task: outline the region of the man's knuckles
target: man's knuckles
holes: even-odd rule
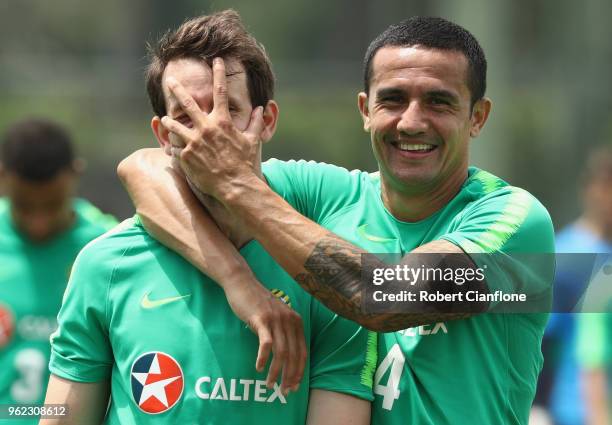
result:
[[[266,334],[265,336],[261,336],[260,339],[260,345],[263,350],[266,350],[272,347],[273,343],[272,337],[268,335],[270,334]]]
[[[233,122],[229,119],[226,117],[221,116],[216,119],[216,123],[219,129],[220,129],[227,133],[233,133],[234,127]]]
[[[194,99],[190,97],[189,98],[185,98],[181,100],[180,99],[180,104],[181,108],[185,111],[192,111],[196,109],[197,105]]]
[[[274,355],[277,361],[283,362],[288,356],[288,352],[289,352],[288,348],[284,345],[278,345],[274,351]]]
[[[189,143],[180,151],[179,155],[181,160],[187,163],[189,163],[193,160],[195,155],[193,143]]]
[[[260,313],[255,316],[254,320],[264,325],[268,326],[273,323],[280,321],[281,317],[275,309],[271,308],[267,308],[266,310]]]
[[[218,98],[227,98],[228,94],[228,91],[226,85],[222,83],[216,83],[214,86],[215,93]]]

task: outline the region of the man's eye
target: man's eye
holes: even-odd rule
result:
[[[192,121],[190,117],[186,115],[184,115],[176,118],[174,119],[183,125],[190,128],[193,126]]]
[[[386,97],[379,99],[379,103],[383,105],[386,105],[393,106],[401,104],[403,100],[403,98],[399,96],[388,96],[390,97]]]
[[[446,106],[450,105],[450,102],[444,99],[438,98],[432,98],[429,102],[433,105],[446,105]]]

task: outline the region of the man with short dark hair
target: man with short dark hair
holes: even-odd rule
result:
[[[217,265],[217,274],[206,276],[151,237],[136,216],[83,250],[77,259],[60,313],[58,331],[52,336],[51,378],[45,402],[68,404],[69,416],[44,423],[99,423],[104,418],[110,389],[111,402],[104,422],[126,424],[162,423],[247,424],[257,423],[318,424],[368,424],[370,416],[371,384],[375,362],[376,336],[352,322],[337,316],[295,285],[291,279],[215,199],[201,195],[201,201],[241,253],[215,259],[215,253],[230,242],[220,236],[207,251],[208,258]],[[193,106],[214,116],[220,105],[212,81],[226,78],[228,122],[246,137],[272,138],[279,109],[273,98],[274,79],[266,52],[244,28],[236,11],[226,11],[191,19],[164,36],[153,51],[152,61],[146,76],[149,95],[155,114],[169,115],[189,128],[196,125],[183,110]],[[267,380],[253,367],[254,358],[261,373],[266,363],[258,353],[257,339],[232,312],[226,298],[232,298],[210,279],[248,292],[250,311],[269,304],[277,316],[271,318],[270,337],[279,344],[271,363]],[[160,145],[170,154],[172,135],[155,115],[150,124]],[[173,186],[184,179],[164,165],[153,171]],[[184,103],[171,91],[178,83],[191,95],[191,102]],[[283,368],[282,385],[275,383],[284,359],[298,357],[298,364]],[[214,65],[212,59],[224,57],[228,73]],[[305,383],[297,388],[304,368]],[[192,209],[202,209],[192,198]],[[254,171],[261,176],[260,166],[254,164]]]
[[[490,113],[491,101],[484,96],[486,84],[486,61],[478,42],[468,31],[444,19],[413,17],[389,28],[370,45],[364,62],[365,90],[358,95],[358,106],[379,167],[379,173],[352,172],[331,165],[300,161],[267,161],[262,168],[269,187],[252,170],[258,145],[232,128],[223,114],[204,115],[179,83],[171,88],[193,125],[186,126],[171,115],[161,118],[162,125],[175,135],[173,154],[194,187],[220,201],[304,289],[314,295],[332,310],[371,329],[387,332],[379,335],[378,368],[374,378],[373,424],[526,424],[542,360],[540,345],[547,314],[492,314],[487,312],[500,304],[493,297],[515,291],[549,302],[553,267],[550,257],[534,257],[537,264],[517,262],[511,253],[554,253],[552,223],[546,210],[530,193],[512,186],[488,172],[467,165],[470,139],[478,136]],[[478,286],[456,284],[440,288],[436,279],[421,277],[410,283],[394,282],[395,288],[418,298],[421,292],[468,299],[459,310],[441,308],[441,304],[422,302],[407,303],[400,311],[371,312],[365,298],[371,283],[362,278],[362,257],[367,251],[402,254],[400,265],[413,269],[441,269],[450,258],[449,271],[487,272]],[[148,211],[158,237],[208,273],[215,265],[206,262],[206,251],[197,237],[211,227],[208,221],[179,207],[183,201],[178,191],[163,190],[157,182],[154,196],[144,200],[139,209]],[[139,154],[130,159],[135,176],[148,173],[137,161],[152,154]],[[215,81],[223,105],[224,81]],[[159,203],[178,206],[160,213]],[[477,292],[487,301],[469,300]],[[130,181],[128,165],[122,175]]]
[[[110,228],[116,223],[112,217],[103,214],[88,202],[74,197],[81,165],[75,156],[69,135],[63,127],[51,121],[40,119],[28,119],[10,126],[2,136],[0,178],[6,198],[0,199],[0,371],[0,404],[41,404],[49,375],[47,366],[50,352],[49,336],[56,326],[56,317],[74,258],[84,245]]]
[[[69,136],[63,128],[50,121],[35,119],[20,122],[7,129],[2,144],[2,167],[5,190],[11,203],[10,212],[16,227],[33,242],[43,242],[62,232],[73,223],[73,199],[80,163],[74,156]]]

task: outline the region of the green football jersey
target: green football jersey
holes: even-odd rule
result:
[[[112,217],[105,215],[86,201],[78,199],[74,201],[75,220],[71,228],[46,243],[32,243],[13,225],[9,200],[1,199],[0,204],[0,368],[0,404],[38,404],[43,402],[49,373],[47,365],[50,353],[49,337],[58,324],[56,318],[72,265],[78,253],[86,244],[106,231],[116,223]]]
[[[535,393],[537,378],[542,365],[541,341],[548,314],[496,314],[488,313],[462,320],[436,323],[379,335],[378,350],[378,364],[374,379],[373,425],[509,424],[527,424],[530,407]],[[320,163],[270,160],[264,164],[264,173],[271,187],[303,214],[347,240],[371,253],[406,253],[432,240],[447,240],[459,246],[467,253],[494,253],[507,252],[554,253],[553,229],[550,217],[544,207],[528,192],[511,186],[487,172],[474,168],[469,168],[469,176],[456,196],[443,208],[424,220],[410,223],[399,221],[390,214],[382,202],[379,174],[345,170],[339,167]],[[550,301],[554,259],[548,255],[545,284],[532,289],[530,281],[514,282],[526,292],[544,293]],[[489,287],[504,287],[508,282],[507,276],[496,275],[494,271],[486,276]],[[530,275],[523,264],[515,264],[520,270],[513,274],[520,280]]]
[[[266,371],[259,373],[254,369],[259,340],[232,312],[220,287],[180,257],[147,234],[136,216],[88,245],[77,258],[59,316],[59,328],[52,338],[51,370],[55,375],[78,382],[111,381],[111,402],[106,421],[110,424],[136,424],[157,423],[180,424],[269,424],[274,423],[303,424],[306,418],[310,388],[344,393],[369,400],[373,399],[371,387],[376,360],[376,334],[365,331],[354,323],[337,316],[299,288],[256,241],[251,241],[240,250],[259,280],[277,297],[289,305],[302,317],[309,356],[300,390],[283,397],[278,384],[272,389],[265,388]]]

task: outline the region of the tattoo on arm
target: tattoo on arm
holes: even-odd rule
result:
[[[421,305],[413,312],[391,313],[382,313],[374,314],[365,312],[363,307],[365,282],[362,278],[362,256],[366,251],[359,249],[337,236],[331,233],[318,242],[303,266],[304,272],[297,274],[295,279],[299,285],[333,311],[370,329],[384,332],[443,321],[463,319],[483,311],[482,307],[474,306],[468,309],[450,309],[446,312],[438,310],[429,305]],[[456,250],[449,250],[446,242],[440,241],[434,241],[428,245],[428,250],[416,249],[414,253],[436,252],[440,254],[449,254],[458,255]],[[467,254],[463,260],[472,263]],[[486,282],[481,290],[486,291]],[[418,289],[415,287],[405,288],[411,290]],[[428,281],[422,284],[427,285]],[[409,261],[409,257],[404,258]]]
[[[332,236],[328,236],[319,241],[304,265],[304,269],[314,276],[322,283],[333,288],[347,299],[352,299],[357,293],[361,291],[360,283],[361,275],[361,255],[366,251],[361,251],[338,237]]]
[[[361,281],[361,256],[365,251],[360,250],[338,237],[330,234],[318,242],[303,266],[305,271],[295,276],[295,280],[306,290],[331,309],[344,316],[354,319],[361,314],[361,302],[363,285]]]

